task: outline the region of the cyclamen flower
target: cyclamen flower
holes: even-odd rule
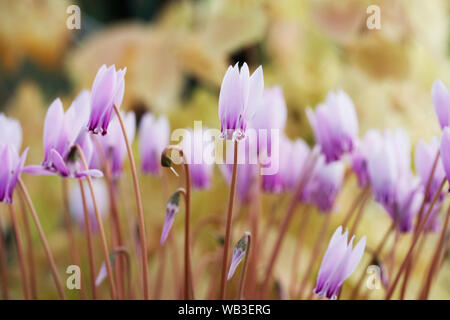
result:
[[[374,144],[372,149],[368,156],[367,163],[371,186],[374,194],[375,200],[385,206],[391,206],[395,200],[395,191],[397,181],[404,176],[408,178],[411,176],[410,159],[410,146],[408,137],[403,130],[396,130],[394,134],[390,131],[386,131],[385,135],[379,143]]]
[[[364,137],[364,139],[358,143],[351,156],[351,166],[353,170],[357,177],[359,187],[364,187],[370,183],[370,177],[368,169],[368,158],[370,153],[379,146],[382,142],[382,138],[378,131],[369,130]]]
[[[86,90],[80,93],[65,113],[61,101],[59,98],[52,103],[47,112],[44,124],[43,145],[44,143],[44,160],[40,166],[28,166],[24,168],[25,172],[38,175],[54,175],[58,174],[63,177],[71,177],[80,178],[88,176],[99,177],[103,175],[101,171],[94,169],[85,170],[81,163],[77,159],[78,154],[74,148],[75,145],[79,145],[82,150],[89,165],[93,152],[93,148],[91,139],[84,127],[86,123],[89,110],[89,94]]]
[[[88,130],[93,132],[95,134],[101,133],[103,135],[107,134],[107,130],[111,120],[114,110],[114,105],[120,108],[123,99],[125,84],[124,78],[127,68],[116,70],[115,65],[110,66],[102,65],[98,71],[92,86],[90,101],[91,109],[88,126]]]
[[[180,191],[177,191],[170,197],[166,207],[166,215],[160,240],[162,246],[165,242],[168,236],[173,224],[175,217],[177,214],[179,210]]]
[[[395,190],[393,202],[384,204],[383,205],[385,209],[393,220],[394,221],[398,231],[404,233],[412,231],[414,218],[420,208],[424,195],[418,179],[403,176],[395,184]]]
[[[193,188],[206,189],[210,187],[213,167],[213,157],[207,162],[204,157],[207,150],[213,152],[214,143],[212,140],[208,141],[204,136],[202,132],[195,132],[192,130],[188,130],[189,134],[185,135],[181,143],[181,147],[184,155],[188,163],[191,176],[191,181]],[[212,154],[208,154],[207,156],[212,156]],[[198,160],[196,157],[197,154]]]
[[[291,143],[291,149],[288,157],[289,161],[289,167],[286,167],[285,178],[285,185],[288,189],[292,190],[296,188],[298,184],[304,169],[306,163],[309,156],[311,152],[308,145],[302,139],[298,139]]]
[[[78,182],[70,185],[68,197],[69,203],[69,208],[71,215],[81,228],[85,230],[84,212],[82,196],[79,184]],[[107,187],[105,183],[102,179],[93,179],[92,182],[99,212],[102,219],[109,210],[109,195]],[[99,231],[98,227],[93,200],[86,181],[82,181],[84,186],[86,203],[91,230],[95,232]]]
[[[352,100],[342,89],[335,92],[330,92],[327,96],[325,103],[319,104],[316,108],[315,112],[310,108],[306,109],[307,116],[315,135],[316,142],[320,145],[322,152],[325,156],[327,162],[339,160],[343,154],[352,152],[358,137],[358,122],[357,117]]]
[[[108,134],[104,136],[95,137],[98,141],[103,150],[103,153],[109,162],[111,167],[111,172],[114,178],[116,178],[120,176],[122,172],[123,164],[127,154],[126,146],[120,124],[120,123],[117,117],[111,121]],[[132,144],[135,136],[136,126],[136,120],[134,112],[122,113],[126,132],[129,143]],[[96,168],[101,168],[101,160],[100,156],[96,151],[91,160],[91,167]]]
[[[303,192],[304,201],[315,205],[323,212],[328,212],[332,210],[337,196],[342,185],[345,168],[344,163],[340,161],[336,161],[331,163],[326,163],[324,156],[320,156],[318,159],[310,178],[307,183]]]
[[[13,201],[13,193],[17,183],[19,179],[27,156],[28,148],[24,151],[19,158],[18,152],[15,145],[11,144],[4,144],[0,143],[0,202],[11,204]]]
[[[248,66],[245,62],[239,71],[238,63],[233,67],[230,65],[222,81],[219,98],[219,102],[218,113],[221,124],[222,137],[228,139],[244,137],[248,121],[252,119],[258,106],[260,105],[264,86],[262,66],[259,66],[250,77]]]
[[[227,280],[230,280],[234,274],[237,267],[245,256],[246,253],[248,248],[248,233],[246,232],[242,238],[238,241],[233,250],[232,260],[231,263],[228,275]]]
[[[434,137],[428,145],[423,139],[419,140],[415,150],[414,160],[416,173],[419,175],[422,186],[426,191],[427,186],[434,163],[440,147],[438,138]],[[445,173],[441,157],[439,156],[433,175],[428,193],[425,196],[425,200],[428,202],[432,201],[433,197],[440,187],[442,182],[445,177]],[[441,200],[443,197],[443,192],[440,196]]]
[[[262,96],[261,103],[252,120],[250,121],[248,126],[253,129],[257,130],[258,146],[258,151],[266,150],[269,155],[271,152],[271,137],[272,139],[271,131],[276,129],[279,133],[284,129],[287,118],[287,109],[282,90],[280,86],[276,86],[271,88],[265,88]]]
[[[438,79],[433,83],[432,90],[432,95],[435,112],[437,116],[440,125],[442,129],[450,125],[450,93],[442,82],[442,81]]]
[[[106,279],[107,275],[107,270],[106,266],[105,261],[103,261],[100,269],[95,281],[95,286],[97,287]],[[112,268],[114,268],[116,258],[116,254],[112,253],[109,256],[109,260]]]
[[[292,159],[289,158],[291,151],[292,147],[292,143],[286,136],[282,135],[279,140],[279,144],[276,148],[272,148],[270,156],[270,162],[266,165],[262,165],[262,167],[272,168],[277,171],[273,174],[268,174],[262,175],[262,190],[266,192],[277,193],[284,191],[287,186],[287,178],[290,174],[290,166]]]
[[[354,271],[358,265],[364,253],[366,243],[366,239],[365,235],[353,248],[354,235],[348,244],[348,230],[342,235],[342,226],[339,226],[331,238],[328,248],[324,255],[319,271],[315,288],[314,288],[313,292],[321,297],[325,297],[331,299],[337,299],[337,296],[344,282]]]
[[[22,143],[22,131],[20,123],[17,120],[7,117],[2,113],[0,113],[0,144],[10,144],[15,147],[18,153]]]
[[[139,148],[141,160],[141,169],[144,173],[157,174],[159,173],[160,169],[161,154],[166,146],[169,144],[170,129],[168,120],[165,116],[161,116],[157,121],[152,114],[148,113],[142,117],[139,132]]]

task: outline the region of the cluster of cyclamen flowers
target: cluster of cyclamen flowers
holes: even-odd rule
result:
[[[306,112],[317,143],[312,149],[301,139],[291,140],[283,133],[287,118],[286,104],[280,87],[264,88],[263,71],[261,66],[251,75],[245,62],[240,68],[237,64],[228,68],[221,85],[218,107],[222,138],[235,141],[236,159],[249,159],[250,142],[245,133],[250,128],[257,130],[279,130],[278,142],[258,136],[256,148],[259,156],[271,154],[271,161],[279,161],[279,170],[274,174],[261,176],[260,187],[263,192],[274,193],[293,192],[296,202],[314,206],[325,215],[332,214],[338,194],[343,184],[346,167],[350,167],[356,175],[360,187],[372,191],[373,197],[391,217],[396,230],[400,233],[412,232],[418,212],[428,212],[424,228],[425,232],[438,232],[441,228],[438,217],[444,198],[443,183],[450,174],[450,94],[440,80],[434,83],[432,93],[435,109],[443,131],[441,143],[437,137],[427,143],[421,139],[417,145],[414,156],[415,175],[410,162],[411,146],[405,130],[368,131],[363,139],[359,139],[358,121],[352,100],[343,90],[329,92],[324,103],[318,105],[315,110],[308,108]],[[38,175],[58,175],[63,178],[89,179],[102,177],[107,165],[113,182],[120,178],[127,153],[127,140],[131,145],[136,135],[136,119],[133,112],[118,114],[124,95],[126,69],[116,70],[114,66],[102,66],[96,75],[91,91],[83,90],[65,112],[60,99],[56,99],[49,107],[45,118],[43,138],[44,158],[41,164],[25,166],[27,148],[20,157],[22,134],[20,125],[16,120],[0,115],[0,202],[12,204],[13,193],[22,172]],[[314,291],[318,296],[336,299],[343,283],[353,272],[362,258],[365,247],[365,236],[353,247],[354,235],[348,242],[348,232],[339,227],[333,235],[322,261]],[[141,172],[158,176],[165,160],[161,156],[169,144],[170,127],[167,118],[162,116],[157,119],[148,112],[142,118],[138,129]],[[93,230],[102,229],[100,216],[96,216],[95,211],[108,212],[107,191],[100,181],[95,179],[95,186],[83,207],[84,196],[77,187],[69,192],[70,208],[76,219],[84,227],[86,206]],[[269,165],[262,162],[258,164],[242,162],[223,165],[219,168],[231,186],[231,200],[236,187],[239,202],[249,202],[252,197],[252,186],[258,182],[259,168]],[[187,188],[202,189],[210,188],[213,165],[204,163],[192,163],[193,150],[206,141],[202,140],[184,140],[178,145],[189,168],[190,179]],[[168,202],[161,243],[166,240],[178,211],[180,194],[188,195],[184,189],[172,195]],[[247,240],[243,237],[234,251],[228,276],[229,280],[247,251]],[[97,285],[110,272],[106,257]],[[224,250],[223,268],[228,267],[227,250]],[[231,201],[228,220],[233,209]],[[226,236],[225,249],[230,244]]]

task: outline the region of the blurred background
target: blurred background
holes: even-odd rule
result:
[[[362,136],[370,128],[406,128],[414,146],[419,138],[429,139],[440,132],[433,108],[431,96],[431,84],[437,77],[450,86],[449,28],[450,2],[443,0],[338,0],[132,0],[126,1],[0,0],[0,111],[20,120],[24,133],[24,146],[31,146],[27,164],[41,163],[42,155],[42,127],[46,109],[56,97],[61,97],[66,108],[81,89],[90,88],[96,72],[102,64],[127,67],[126,84],[123,109],[135,111],[138,116],[146,111],[169,116],[171,128],[192,127],[194,120],[202,120],[204,125],[215,128],[220,126],[217,114],[218,95],[221,81],[228,65],[245,60],[253,71],[259,65],[263,65],[266,86],[281,84],[288,107],[288,120],[286,132],[290,138],[301,137],[312,145],[314,139],[303,110],[322,101],[330,89],[343,88],[355,102]],[[61,183],[59,178],[25,176],[62,274],[70,261],[61,211]],[[160,254],[159,236],[165,211],[165,199],[183,182],[169,175],[169,185],[162,189],[159,177],[141,177],[150,246],[150,282],[155,285]],[[225,214],[229,189],[217,168],[212,190],[193,193],[194,225],[207,216]],[[384,210],[373,203],[368,206],[357,236],[367,235],[369,248],[376,246],[390,222]],[[193,249],[194,261],[202,261],[207,254],[212,260],[223,228],[213,224],[200,233]],[[295,217],[284,248],[275,275],[281,288],[289,289],[290,268],[299,217]],[[38,279],[40,298],[55,298],[53,284],[37,235],[33,230],[37,268],[45,277]],[[330,234],[341,221],[356,192],[356,183],[352,177],[340,196]],[[282,218],[287,197],[279,201],[271,195],[264,195],[261,219],[265,221],[275,214],[274,225]],[[448,257],[429,297],[444,299],[450,298],[450,270]],[[423,263],[419,262],[410,285],[412,299],[419,285],[429,257],[427,249],[433,249],[438,235],[430,235],[424,247]],[[375,4],[381,8],[381,30],[369,30],[366,25],[368,6]],[[71,13],[65,12],[72,3],[81,8],[81,29],[67,29],[66,22]],[[133,221],[136,217],[132,195],[121,197],[122,219]],[[171,269],[166,268],[161,298],[174,298]],[[175,223],[174,235],[181,261],[183,215],[179,215]],[[197,288],[199,297],[207,297],[210,277],[199,274]],[[236,225],[233,244],[248,227],[244,218]],[[15,268],[11,277],[15,286],[13,291],[20,298],[19,270]],[[400,262],[410,238],[404,235],[396,257]],[[306,251],[315,238],[318,228],[311,224]],[[276,229],[267,229],[267,255]],[[0,206],[4,228],[8,226],[7,210]],[[130,189],[130,179],[127,175],[120,184]],[[357,277],[352,277],[345,283],[344,290],[355,282]],[[171,254],[166,256],[168,265],[175,264]],[[16,265],[13,249],[9,263]],[[208,271],[218,267],[204,262]],[[244,216],[248,209],[244,204],[240,209]],[[79,246],[84,246],[83,237],[79,236]],[[238,283],[230,283],[230,290],[236,287]],[[375,292],[372,298],[383,297]],[[103,286],[107,297],[107,282]]]

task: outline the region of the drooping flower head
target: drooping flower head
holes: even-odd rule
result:
[[[15,145],[11,144],[4,144],[0,143],[0,202],[11,204],[13,201],[13,193],[21,174],[27,156],[28,148],[24,151],[19,158],[18,152]]]
[[[58,98],[51,104],[47,112],[44,124],[43,145],[44,143],[44,160],[40,166],[28,166],[24,168],[25,172],[38,175],[53,175],[58,174],[63,177],[72,177],[81,178],[86,176],[101,177],[103,172],[93,169],[86,170],[78,159],[78,155],[74,147],[76,145],[80,146],[89,165],[93,151],[92,141],[85,128],[89,111],[89,91],[82,91],[76,98],[65,113],[60,98]]]
[[[125,84],[124,78],[127,68],[116,70],[115,65],[110,66],[102,65],[98,71],[92,86],[90,101],[91,106],[91,110],[87,129],[95,134],[101,133],[103,135],[107,134],[107,130],[111,120],[114,110],[114,105],[120,108],[123,99]]]
[[[83,201],[79,183],[70,184],[68,199],[69,201],[69,207],[71,215],[80,227],[81,229],[85,230],[85,225]],[[109,196],[107,187],[105,183],[102,179],[93,179],[92,182],[99,212],[104,219],[106,213],[109,211]],[[96,217],[94,203],[86,181],[82,181],[84,187],[84,191],[91,230],[95,232],[99,231],[98,223]]]
[[[206,155],[206,152],[213,152],[214,144],[212,140],[208,140],[207,136],[203,134],[203,131],[197,132],[194,130],[189,129],[187,135],[185,135],[181,143],[181,147],[185,158],[188,163],[191,176],[191,181],[193,188],[202,189],[208,189],[211,185],[211,179],[213,168],[213,159],[205,159],[212,155]]]
[[[118,117],[115,117],[111,122],[107,135],[103,136],[93,137],[97,139],[102,149],[103,154],[110,164],[111,172],[114,178],[118,178],[122,174],[123,163],[127,154],[126,146]],[[132,144],[135,136],[136,126],[136,120],[134,112],[130,112],[126,113],[122,112],[122,118],[123,118],[127,136],[130,145]],[[94,152],[91,162],[91,168],[102,168],[101,157],[98,152]]]
[[[351,166],[353,170],[357,177],[359,187],[364,187],[370,183],[370,178],[368,168],[368,161],[369,155],[375,148],[375,151],[382,142],[382,138],[378,131],[373,130],[369,130],[364,137],[362,141],[359,141],[353,152],[351,156]]]
[[[179,210],[180,191],[176,191],[169,199],[169,200],[166,207],[166,215],[161,235],[160,241],[161,245],[164,244],[168,236],[173,224],[175,217],[177,214]]]
[[[258,106],[260,105],[264,86],[262,66],[259,66],[251,76],[247,65],[245,62],[239,71],[238,63],[233,67],[230,65],[222,81],[219,98],[219,102],[218,113],[221,124],[222,137],[228,139],[244,137],[248,121],[252,119]]]
[[[159,174],[160,168],[161,154],[166,146],[169,144],[170,129],[168,120],[165,116],[161,116],[156,120],[152,114],[148,113],[142,117],[139,132],[139,148],[141,160],[141,169],[144,173],[155,174]]]
[[[450,93],[442,82],[442,81],[438,79],[433,83],[432,90],[432,95],[435,112],[437,116],[440,125],[442,129],[450,125]]]
[[[410,160],[411,156],[411,151],[409,139],[404,130],[399,129],[394,132],[387,130],[380,143],[374,144],[368,158],[368,166],[371,186],[376,201],[381,204],[393,220],[397,228],[401,232],[407,232],[411,231],[414,217],[418,210],[423,199],[423,189],[418,180],[412,173]]]
[[[323,258],[319,271],[315,288],[314,288],[313,292],[321,297],[325,297],[331,299],[337,299],[337,296],[344,282],[354,271],[358,265],[363,255],[365,248],[366,240],[365,236],[353,247],[354,235],[348,243],[348,230],[342,235],[342,227],[339,226],[332,237]]]
[[[248,246],[249,233],[247,231],[243,236],[236,244],[233,250],[232,260],[227,278],[227,280],[230,280],[234,274],[237,267],[245,256],[246,252],[247,252]]]
[[[12,118],[7,117],[2,113],[0,113],[0,144],[10,144],[16,148],[17,152],[19,152],[21,147],[22,141],[22,129],[20,123],[16,120]]]
[[[306,185],[302,196],[303,200],[318,207],[323,212],[330,212],[334,206],[336,198],[342,185],[345,167],[343,161],[335,161],[327,164],[323,155],[321,155],[318,159],[310,178]]]
[[[327,162],[339,160],[343,154],[352,152],[358,137],[358,122],[357,117],[352,100],[343,90],[328,93],[325,103],[317,105],[315,112],[310,108],[306,109],[307,116],[314,133],[316,141],[321,148],[322,152],[325,156]]]
[[[274,87],[264,89],[260,105],[257,109],[253,118],[249,123],[248,127],[257,130],[258,146],[258,152],[265,150],[269,155],[271,152],[271,137],[272,139],[271,130],[277,130],[280,135],[285,126],[287,118],[287,109],[282,90],[280,86],[276,86]]]

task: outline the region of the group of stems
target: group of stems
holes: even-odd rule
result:
[[[180,155],[183,160],[183,164],[185,175],[185,189],[179,188],[177,191],[183,194],[185,202],[185,218],[184,249],[184,287],[183,291],[185,300],[189,300],[194,298],[192,278],[190,246],[190,210],[191,188],[191,183],[190,170],[189,165],[183,151],[179,146],[169,145],[164,149],[163,154],[166,155],[169,151],[174,150],[178,151]]]

